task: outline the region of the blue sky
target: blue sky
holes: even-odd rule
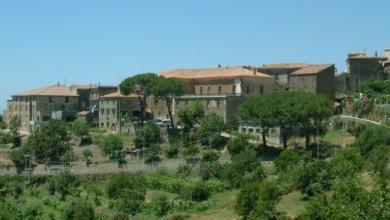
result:
[[[59,82],[76,83],[88,83],[117,84],[125,77],[142,72],[154,72],[181,67],[213,67],[219,65],[260,65],[266,63],[289,62],[335,63],[339,70],[344,70],[347,53],[351,51],[365,51],[373,55],[376,50],[381,55],[384,48],[390,48],[390,0],[364,0],[347,1],[333,0],[267,0],[153,0],[55,0],[0,0],[0,110],[4,109],[6,100],[11,94]]]

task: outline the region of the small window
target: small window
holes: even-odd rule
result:
[[[249,94],[250,92],[250,86],[248,84],[246,88],[246,93]]]
[[[253,133],[253,128],[249,128],[248,131],[248,133]]]
[[[236,92],[236,85],[233,85],[232,89],[232,93],[235,94]]]
[[[259,133],[257,134],[261,133],[261,129],[257,128],[256,131],[256,133]]]
[[[263,85],[260,85],[259,89],[259,93],[262,94],[264,93],[264,89]]]
[[[244,133],[246,133],[246,128],[242,127],[244,128],[241,128],[241,132]]]
[[[65,103],[69,103],[69,97],[65,97]]]
[[[211,87],[209,85],[208,87],[207,91],[208,90],[207,92],[210,96],[211,92]]]
[[[49,103],[52,103],[53,101],[52,97],[49,97]]]
[[[218,93],[221,94],[222,92],[222,86],[218,86]]]
[[[200,91],[199,94],[203,94],[203,87],[200,87]]]

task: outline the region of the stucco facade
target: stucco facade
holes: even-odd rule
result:
[[[99,128],[104,129],[115,132],[129,132],[133,131],[132,122],[134,117],[139,117],[139,107],[137,97],[133,95],[124,96],[116,92],[100,97],[99,104]]]
[[[43,88],[24,93],[17,94],[12,96],[12,100],[7,101],[7,115],[5,121],[8,126],[12,117],[17,116],[20,118],[21,122],[20,130],[26,132],[30,132],[44,124],[54,117],[55,118],[67,119],[75,116],[78,109],[78,95],[62,85],[55,85]]]

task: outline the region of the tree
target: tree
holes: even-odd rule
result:
[[[194,102],[188,107],[183,109],[178,112],[178,119],[179,117],[178,123],[184,127],[184,131],[189,132],[193,129],[196,124],[199,124],[200,120],[204,117],[205,113],[202,105],[198,102]]]
[[[87,200],[83,199],[79,200],[76,200],[71,202],[67,208],[65,212],[65,220],[94,220],[95,218],[95,212],[94,208]]]
[[[255,146],[249,142],[250,138],[249,135],[243,134],[238,134],[230,138],[230,139],[228,143],[227,148],[231,156],[233,157],[243,151],[247,148],[255,148]]]
[[[343,178],[354,177],[363,167],[363,159],[358,150],[354,148],[348,147],[337,152],[330,162],[332,176],[336,178]]]
[[[79,182],[76,176],[75,176],[68,171],[63,171],[65,172],[62,172],[56,176],[52,177],[52,186],[54,190],[54,192],[58,192],[61,196],[61,200],[65,200],[66,195],[68,195],[71,191],[71,189],[77,187],[79,184]]]
[[[299,165],[300,160],[301,160],[299,155],[293,150],[286,149],[282,151],[282,152],[274,162],[274,164],[278,172],[287,172],[293,169]]]
[[[372,79],[360,84],[359,88],[359,92],[372,96],[372,95],[385,94],[390,94],[390,80],[372,80]]]
[[[71,150],[69,142],[70,138],[68,132],[66,122],[53,120],[48,123],[48,125],[44,126],[39,130],[34,131],[32,135],[29,138],[26,145],[31,151],[34,155],[35,159],[41,161],[50,161],[57,162],[61,160],[62,156]]]
[[[9,124],[9,128],[12,135],[13,141],[13,142],[15,145],[19,145],[20,143],[19,138],[19,134],[18,134],[20,126],[21,126],[21,120],[19,116],[13,116],[10,121]]]
[[[15,150],[11,152],[10,158],[14,164],[14,165],[16,169],[17,173],[21,173],[24,170],[25,166],[26,159],[25,155],[31,155],[32,152],[31,151],[27,146],[23,146],[22,148]]]
[[[235,208],[236,212],[245,219],[278,219],[279,214],[276,210],[276,206],[280,200],[281,194],[275,182],[267,181],[260,184],[256,183],[247,185],[242,188],[239,194]]]
[[[159,143],[161,138],[160,137],[160,128],[155,124],[151,122],[147,122],[143,127],[136,130],[135,135],[134,141],[136,148],[146,148],[150,147],[150,145]]]
[[[305,164],[298,175],[298,187],[302,193],[309,196],[313,196],[325,190],[329,190],[331,185],[331,177],[330,173],[329,164],[325,161],[319,160],[315,160]]]
[[[332,115],[332,104],[326,97],[306,92],[297,92],[281,91],[269,95],[259,96],[254,96],[248,99],[240,108],[240,113],[242,120],[258,124],[262,127],[264,132],[269,128],[279,126],[282,138],[284,148],[286,149],[291,127],[301,127],[304,129],[306,138],[306,145],[309,145],[310,136],[314,134],[322,122]],[[265,139],[265,133],[263,133],[263,142]]]
[[[138,74],[128,78],[121,82],[119,86],[121,93],[125,95],[130,95],[128,94],[134,93],[137,95],[140,109],[140,122],[142,126],[145,119],[145,114],[147,97],[149,97],[152,93],[153,82],[157,79],[157,75],[153,73],[144,73],[142,74]]]
[[[89,134],[89,126],[85,123],[78,120],[77,120],[71,124],[71,129],[72,133],[78,137],[88,136]]]
[[[160,145],[156,144],[152,144],[148,149],[147,154],[145,161],[145,163],[150,164],[152,164],[161,161],[161,159],[159,155],[161,150],[161,149]]]
[[[109,178],[106,186],[106,190],[108,197],[115,200],[115,205],[116,209],[123,212],[127,214],[135,215],[136,213],[140,212],[141,205],[145,198],[146,191],[144,185],[138,180],[134,176],[123,173],[119,173],[114,175]]]
[[[378,146],[383,145],[390,145],[390,129],[387,127],[383,126],[379,126],[375,125],[377,126],[371,126],[363,130],[361,134],[359,136],[357,140],[355,145],[360,151],[360,152],[363,156],[367,156],[372,149]]]
[[[160,100],[164,100],[167,108],[171,123],[171,127],[173,130],[175,129],[172,112],[172,105],[174,98],[185,94],[187,90],[187,83],[182,80],[174,78],[166,78],[162,76],[159,76],[153,83],[151,87],[151,92],[155,99]]]
[[[263,146],[267,146],[266,137],[268,130],[276,125],[276,121],[272,114],[272,107],[274,107],[270,105],[270,96],[250,96],[239,108],[239,113],[241,120],[249,123],[253,123],[261,127],[261,130]]]
[[[212,148],[216,148],[218,149],[222,148],[225,144],[225,138],[223,138],[220,134],[225,131],[227,130],[227,126],[222,117],[214,113],[211,114],[206,116],[201,119],[200,124],[200,128],[197,134],[198,134],[200,138],[203,145],[207,145]]]
[[[386,188],[387,187],[390,180],[390,145],[386,146],[382,145],[375,148],[370,151],[369,158],[370,166],[379,184],[382,188]]]
[[[218,161],[218,160],[220,156],[219,152],[214,150],[211,150],[204,152],[202,156],[202,162],[211,162]]]
[[[112,134],[110,134],[106,136],[100,146],[104,155],[108,155],[110,158],[111,159],[115,159],[117,152],[122,151],[123,147],[123,142],[120,136],[118,135]]]

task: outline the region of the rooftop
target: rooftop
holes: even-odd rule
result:
[[[323,64],[319,65],[309,65],[304,67],[297,70],[290,74],[293,75],[297,75],[312,74],[316,74],[320,72],[333,66],[335,66],[332,64]]]
[[[276,63],[274,64],[263,64],[263,65],[258,67],[258,69],[288,69],[301,68],[309,65],[305,63]]]
[[[109,85],[92,84],[74,84],[70,86],[73,89],[88,89],[95,88],[93,89],[98,88],[117,88],[117,86]]]
[[[110,93],[106,95],[99,97],[102,99],[106,99],[121,98],[137,98],[137,95],[133,94],[128,95],[126,96],[122,94],[119,92],[112,92],[114,93]]]
[[[168,78],[192,79],[200,79],[221,78],[225,78],[246,77],[267,78],[271,78],[272,76],[262,73],[258,72],[254,73],[254,71],[240,66],[233,67],[210,68],[200,69],[178,69],[166,71],[159,74]]]
[[[79,96],[75,91],[71,91],[71,89],[63,85],[57,84],[37,89],[26,92],[19,93],[12,96],[66,96],[70,97],[74,96],[75,97]]]

